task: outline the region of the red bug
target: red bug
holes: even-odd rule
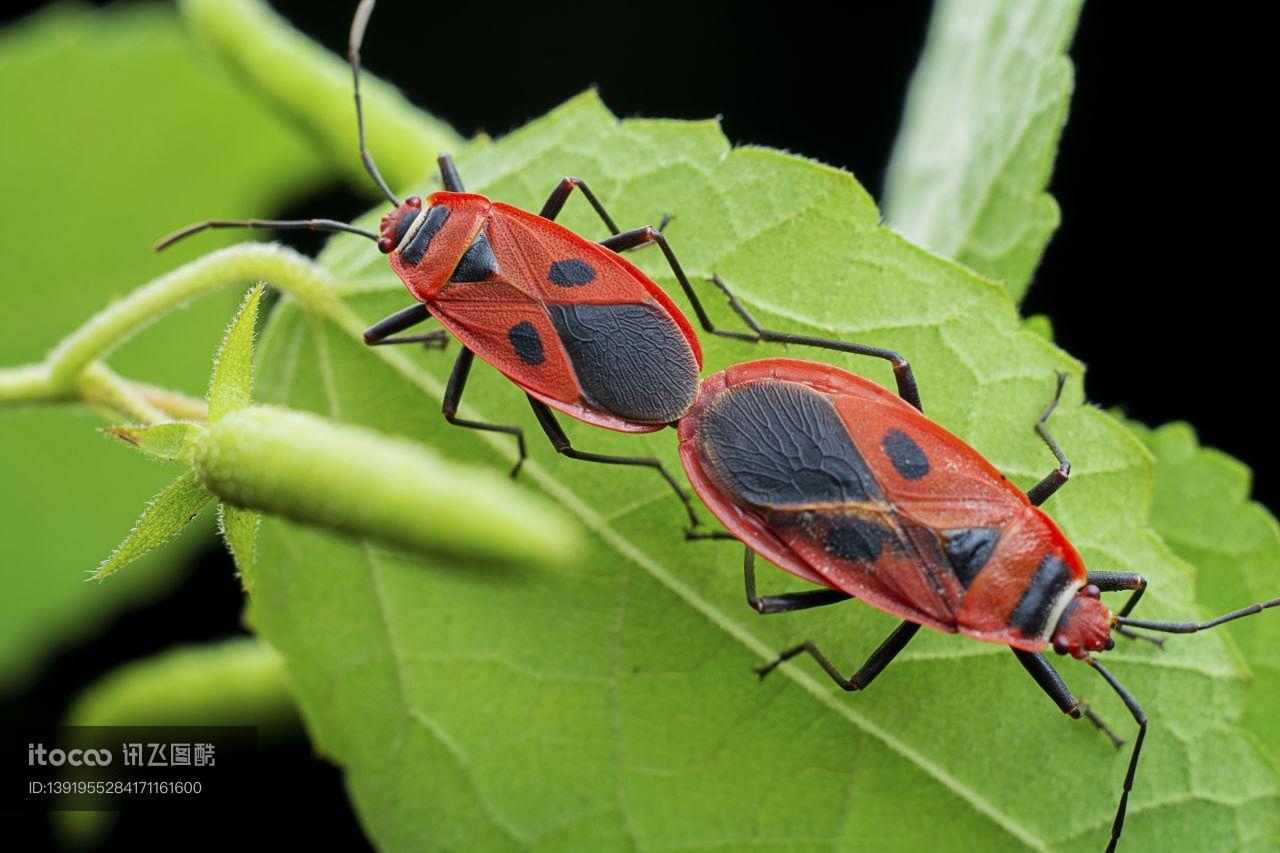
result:
[[[466,192],[449,155],[438,158],[444,192],[398,200],[379,173],[366,145],[360,94],[360,47],[374,0],[362,0],[351,26],[349,57],[352,68],[360,153],[368,173],[395,209],[384,217],[378,234],[335,220],[212,220],[188,226],[161,240],[158,249],[208,228],[249,227],[353,233],[374,240],[418,303],[377,322],[364,333],[366,344],[444,344],[445,332],[396,336],[434,316],[462,345],[444,395],[442,413],[454,425],[514,435],[520,450],[513,477],[527,454],[521,427],[465,420],[456,416],[475,355],[479,355],[525,391],[543,431],[559,453],[591,462],[645,466],[656,469],[681,499],[694,526],[698,521],[688,496],[658,459],[594,454],[575,449],[554,416],[553,408],[589,424],[625,432],[651,432],[673,424],[686,414],[697,396],[702,357],[698,339],[686,317],[663,290],[618,253],[657,243],[706,332],[743,340],[806,343],[815,340],[762,329],[729,297],[736,310],[752,327],[751,333],[718,329],[708,315],[660,229],[649,226],[622,232],[584,181],[568,176],[560,181],[537,215]],[[596,244],[553,222],[574,189],[580,190],[613,235]],[[905,369],[896,353],[872,347],[833,344],[837,349],[895,360],[896,369]]]
[[[806,652],[846,691],[865,689],[923,626],[1009,646],[1032,677],[1066,714],[1079,718],[1083,710],[1042,653],[1049,647],[1092,665],[1122,699],[1139,725],[1107,849],[1115,849],[1148,723],[1135,699],[1092,655],[1113,648],[1112,631],[1132,635],[1130,628],[1187,634],[1280,605],[1278,598],[1201,623],[1148,622],[1127,618],[1148,585],[1139,574],[1087,570],[1075,549],[1039,505],[1067,482],[1071,465],[1046,428],[1066,377],[1059,375],[1057,393],[1035,426],[1060,463],[1046,478],[1024,494],[969,445],[924,416],[915,398],[911,403],[870,381],[831,366],[789,359],[770,359],[733,366],[706,379],[694,407],[679,425],[681,460],[696,492],[735,538],[745,543],[744,576],[748,603],[761,614],[800,610],[857,598],[904,621],[852,676],[846,678],[812,641],[795,645],[758,671],[762,678],[782,662]],[[755,594],[754,554],[826,589],[767,596]],[[1115,614],[1100,600],[1101,592],[1130,591],[1127,603]],[[1086,709],[1084,714],[1121,745],[1100,720]]]

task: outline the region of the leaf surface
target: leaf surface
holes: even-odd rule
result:
[[[1195,567],[1195,593],[1204,616],[1214,616],[1280,595],[1280,526],[1267,508],[1249,499],[1252,476],[1247,466],[1223,452],[1199,446],[1194,430],[1185,423],[1169,424],[1153,430],[1131,421],[1129,425],[1142,439],[1157,459],[1151,517],[1152,526],[1179,556]],[[1252,618],[1231,623],[1227,629],[1253,670],[1253,681],[1249,686],[1242,724],[1265,743],[1272,758],[1280,755],[1280,680],[1280,619]]]
[[[934,9],[925,50],[910,87],[903,123],[886,177],[885,216],[890,225],[918,243],[1001,282],[1015,300],[1020,300],[1060,219],[1058,206],[1046,191],[1073,88],[1073,68],[1066,55],[1080,12],[1081,0],[941,0]]]
[[[894,628],[894,620],[858,603],[762,618],[741,600],[741,549],[729,543],[683,541],[680,507],[655,475],[562,459],[543,444],[520,392],[484,366],[476,366],[462,414],[526,427],[533,452],[521,480],[560,501],[593,534],[579,569],[500,575],[440,568],[268,518],[259,531],[253,624],[282,654],[317,746],[345,766],[353,798],[374,841],[385,847],[635,848],[773,846],[800,849],[1071,850],[1104,845],[1127,759],[1088,726],[1064,719],[1004,648],[924,631],[866,694],[845,695],[806,662],[786,666],[761,685],[750,670],[799,640],[816,639],[848,672]],[[1178,618],[1195,612],[1189,573],[1146,524],[1153,462],[1144,447],[1113,418],[1080,404],[1080,366],[1022,324],[1003,289],[880,228],[875,204],[849,175],[772,151],[729,147],[715,124],[614,119],[590,93],[504,139],[458,157],[468,188],[535,211],[561,174],[582,175],[625,229],[676,215],[666,234],[693,277],[719,273],[767,326],[900,348],[915,364],[926,409],[1025,488],[1054,466],[1031,428],[1061,368],[1072,376],[1052,427],[1077,466],[1072,482],[1048,506],[1093,567],[1144,572],[1152,579],[1145,612]],[[1276,771],[1237,729],[1247,676],[1222,636],[1209,633],[1154,649],[1127,643],[1108,655],[1112,671],[1141,698],[1153,722],[1125,836],[1130,849],[1259,849],[1277,833]],[[453,354],[372,348],[285,302],[265,331],[258,393],[265,399],[419,439],[456,458],[505,468],[515,456],[508,436],[481,435],[444,424],[438,407]],[[338,237],[321,257],[369,323],[410,303],[404,288],[363,240]],[[678,468],[672,434],[624,435],[567,424],[576,445],[590,451],[658,456]],[[1133,730],[1123,707],[1086,667],[1063,661],[1068,683],[1126,736]],[[780,352],[774,347],[707,340],[707,370]],[[585,204],[575,198],[562,219],[585,237],[605,236]],[[886,365],[824,353],[813,355],[889,383]],[[675,293],[659,253],[638,252],[633,259]],[[785,573],[763,569],[762,592],[804,588]],[[727,326],[732,312],[704,286],[709,309]]]

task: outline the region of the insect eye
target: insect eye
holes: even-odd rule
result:
[[[1096,599],[1100,599],[1100,591],[1099,587],[1093,584],[1089,584],[1083,588],[1082,595],[1089,598]]]
[[[1053,644],[1053,648],[1056,653],[1060,655],[1066,655],[1069,651],[1068,643],[1062,637],[1055,637]]]
[[[412,208],[421,208],[422,204],[422,200],[420,196],[411,196],[405,199],[404,204]]]

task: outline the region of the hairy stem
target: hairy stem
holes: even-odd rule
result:
[[[11,405],[30,402],[45,401],[52,401],[56,399],[51,378],[51,372],[46,364],[40,363],[0,369],[0,405]]]
[[[134,392],[144,400],[173,419],[193,421],[205,421],[208,416],[208,404],[203,400],[194,398],[176,391],[145,383],[129,382]]]
[[[171,391],[126,381],[101,364],[101,360],[134,335],[169,312],[198,297],[244,282],[265,280],[299,301],[307,312],[331,318],[345,326],[352,326],[354,316],[338,298],[332,276],[305,257],[279,245],[248,243],[216,251],[156,279],[102,310],[57,345],[44,362],[0,370],[0,405],[39,402],[81,402],[110,410],[136,422],[149,423],[177,417],[193,419],[204,417],[204,404]]]
[[[104,410],[114,419],[121,417],[135,423],[144,424],[156,424],[171,419],[166,412],[152,404],[137,391],[136,387],[122,378],[100,362],[93,362],[80,374],[76,398],[86,405]]]
[[[196,298],[245,281],[265,280],[302,302],[308,311],[326,315],[336,302],[331,277],[307,258],[287,248],[269,244],[242,244],[214,252],[156,279],[100,312],[60,343],[46,360],[55,388],[71,388],[79,376],[92,361],[104,358],[121,344],[163,315]]]

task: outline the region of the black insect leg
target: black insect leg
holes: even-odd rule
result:
[[[561,211],[569,196],[575,188],[581,191],[584,196],[607,227],[612,235],[619,235],[619,229],[614,221],[585,182],[581,178],[571,177],[564,177],[547,199],[539,215],[546,219],[554,221]]]
[[[896,351],[842,340],[779,332],[763,328],[720,278],[713,276],[712,281],[724,294],[735,312],[753,331],[748,335],[712,328],[707,329],[714,334],[752,341],[763,341],[820,348],[883,359],[891,363],[900,397],[922,412],[922,406],[916,381],[908,360]]]
[[[684,506],[692,525],[696,527],[699,523],[690,498],[660,461],[654,458],[630,457],[599,454],[582,451],[574,448],[549,407],[530,395],[529,400],[540,425],[557,452],[570,458],[586,461],[614,465],[644,466],[655,469],[664,479],[679,498]]]
[[[743,570],[746,596],[749,605],[759,613],[763,615],[809,609],[846,601],[854,597],[847,593],[832,589],[822,589],[766,596],[756,596],[755,553],[749,546],[745,546]]]
[[[1116,615],[1121,617],[1126,616],[1131,612],[1142,597],[1147,587],[1147,581],[1140,574],[1125,572],[1092,571],[1087,574],[1087,582],[1099,588],[1100,592],[1131,591],[1132,593],[1126,603]]]
[[[1132,789],[1141,750],[1147,730],[1147,719],[1142,709],[1129,691],[1117,682],[1114,678],[1102,665],[1092,658],[1086,658],[1085,662],[1097,670],[1126,705],[1139,727],[1139,731],[1135,740],[1123,785],[1122,793],[1113,822],[1110,841],[1106,849],[1107,853],[1111,853],[1115,850],[1123,828],[1128,798]]]
[[[1071,465],[1057,442],[1047,430],[1047,421],[1059,402],[1067,375],[1059,371],[1057,375],[1057,383],[1054,395],[1035,424],[1035,430],[1052,452],[1059,463],[1059,467],[1054,470],[1026,493],[1029,501],[1036,506],[1041,505],[1068,481],[1071,470]]]
[[[438,156],[437,161],[441,176],[444,189],[451,192],[464,192],[464,186],[451,155],[447,153],[443,153]]]
[[[752,331],[747,333],[718,328],[705,310],[674,253],[660,231],[649,226],[619,234],[602,242],[601,245],[614,251],[622,252],[650,243],[658,244],[679,284],[689,300],[702,327],[709,333],[728,338],[750,342],[764,341],[813,347],[883,359],[891,363],[900,396],[917,409],[922,410],[918,387],[908,360],[896,351],[867,345],[825,338],[779,332],[763,328],[717,276],[711,280],[724,293],[732,308]]]
[[[418,303],[380,320],[364,332],[364,343],[370,346],[421,343],[425,346],[443,349],[447,343],[450,336],[443,330],[408,336],[393,337],[398,333],[427,320],[432,316],[424,304]]]
[[[732,534],[725,531],[704,531],[685,530],[685,539],[688,541],[740,541],[737,537]]]
[[[616,234],[600,243],[603,247],[619,253],[653,243],[659,246],[679,284],[689,300],[702,327],[708,332],[736,339],[752,341],[757,340],[757,336],[743,333],[717,329],[702,305],[677,258],[660,230],[650,226],[640,228]]]
[[[818,647],[810,641],[783,651],[776,660],[765,666],[755,669],[762,679],[783,662],[802,653],[807,653],[816,660],[831,679],[845,691],[864,690],[883,670],[918,632],[921,626],[915,622],[904,621],[898,627],[851,677],[845,678]]]
[[[1128,616],[1142,597],[1148,582],[1140,575],[1136,573],[1097,571],[1088,573],[1087,581],[1098,588],[1102,592],[1131,591],[1131,595],[1116,615],[1120,617]],[[1163,638],[1153,637],[1136,632],[1121,626],[1117,626],[1116,632],[1130,639],[1140,639],[1162,647],[1164,642]]]
[[[456,416],[459,405],[474,358],[474,353],[464,346],[453,367],[446,389],[443,401],[442,411],[448,422],[454,425],[471,429],[509,434],[515,436],[518,444],[518,460],[509,475],[513,478],[517,476],[527,455],[523,429],[517,426],[493,424],[460,418]]]
[[[1078,720],[1082,715],[1108,737],[1118,750],[1124,743],[1086,704],[1077,700],[1071,693],[1057,672],[1042,654],[1011,649],[1022,665],[1040,687],[1058,706],[1062,712]]]

